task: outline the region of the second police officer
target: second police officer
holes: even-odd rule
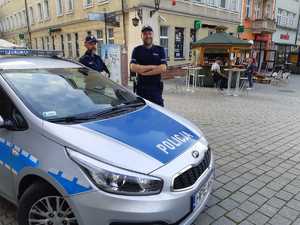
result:
[[[98,40],[93,36],[87,36],[84,44],[86,48],[87,49],[85,53],[80,59],[80,63],[81,63],[87,67],[88,67],[99,72],[105,72],[109,75],[111,74],[103,61],[100,56],[96,54]]]
[[[164,106],[164,102],[162,96],[163,92],[162,73],[166,72],[167,68],[167,60],[164,48],[153,44],[153,29],[149,26],[145,26],[142,30],[142,35],[143,45],[138,46],[133,50],[131,62],[131,70],[137,74],[137,82],[136,93],[140,96],[148,100],[161,106]]]

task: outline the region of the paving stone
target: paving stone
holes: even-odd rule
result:
[[[255,204],[259,206],[263,205],[267,200],[268,202],[268,199],[261,195],[257,193],[255,194],[248,199],[250,201]]]
[[[217,205],[216,205],[212,207],[207,210],[207,214],[215,219],[216,219],[222,216],[226,213],[226,210],[225,210],[221,207]]]
[[[253,203],[251,203],[251,202],[247,200],[247,201],[242,204],[239,208],[244,211],[250,214],[257,210],[259,207]]]
[[[243,193],[238,191],[239,192],[236,192],[229,197],[237,202],[242,203],[248,199],[249,197],[249,196]]]
[[[283,217],[279,215],[276,215],[268,222],[272,225],[289,225],[293,222],[289,220],[288,219]]]
[[[275,191],[266,187],[263,188],[257,192],[263,196],[267,197],[265,198],[270,198],[274,196],[276,193]]]
[[[275,196],[282,200],[287,201],[288,201],[293,198],[293,194],[290,193],[283,190],[279,191],[281,192],[278,192]],[[300,200],[299,198],[298,200]]]
[[[278,198],[274,197],[272,197],[268,202],[268,204],[274,207],[279,209],[283,207],[286,203],[286,202]]]
[[[245,219],[250,215],[245,212],[239,209],[235,209],[233,210],[227,214],[226,215],[227,217],[236,222],[239,223]]]
[[[250,216],[249,216],[248,220],[254,224],[257,225],[262,225],[266,224],[269,219],[268,217],[259,212],[255,212]]]
[[[209,225],[215,220],[206,213],[201,213],[199,217],[198,217],[196,221],[196,225]]]
[[[222,217],[220,218],[211,225],[235,225],[235,223],[234,222],[230,220],[225,217]]]
[[[283,207],[279,212],[280,215],[293,221],[294,219],[295,221],[300,214],[300,212],[293,209],[287,207]]]
[[[265,204],[258,210],[262,213],[267,216],[271,218],[280,210],[276,208],[267,204]]]
[[[240,204],[235,201],[229,198],[228,198],[224,200],[218,204],[218,205],[222,207],[228,211],[229,211],[239,206],[239,205]]]

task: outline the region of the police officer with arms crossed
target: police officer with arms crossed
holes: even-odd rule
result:
[[[142,35],[143,45],[138,46],[133,50],[131,62],[131,70],[138,74],[137,81],[137,86],[136,91],[138,95],[150,101],[159,105],[164,106],[164,102],[162,97],[163,89],[163,85],[161,77],[161,74],[167,70],[167,61],[165,53],[164,48],[153,44],[153,29],[149,26],[147,26],[142,28]]]
[[[110,74],[110,73],[105,64],[102,60],[100,56],[96,54],[97,49],[96,44],[97,46],[98,40],[93,36],[87,36],[84,43],[87,50],[84,55],[79,59],[80,63],[81,63],[87,67],[88,67],[99,72],[106,72],[109,76]]]

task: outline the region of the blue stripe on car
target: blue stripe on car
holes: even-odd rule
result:
[[[167,163],[171,161],[187,150],[190,147],[195,144],[200,137],[189,129],[180,123],[166,115],[148,106],[135,112],[105,120],[82,124],[85,127],[111,137],[143,152],[157,160],[163,163]]]

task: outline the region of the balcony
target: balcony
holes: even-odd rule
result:
[[[275,20],[269,19],[256,19],[258,20],[254,20],[252,24],[252,29],[253,33],[261,34],[262,33],[272,34],[272,33],[276,32],[276,24]]]

